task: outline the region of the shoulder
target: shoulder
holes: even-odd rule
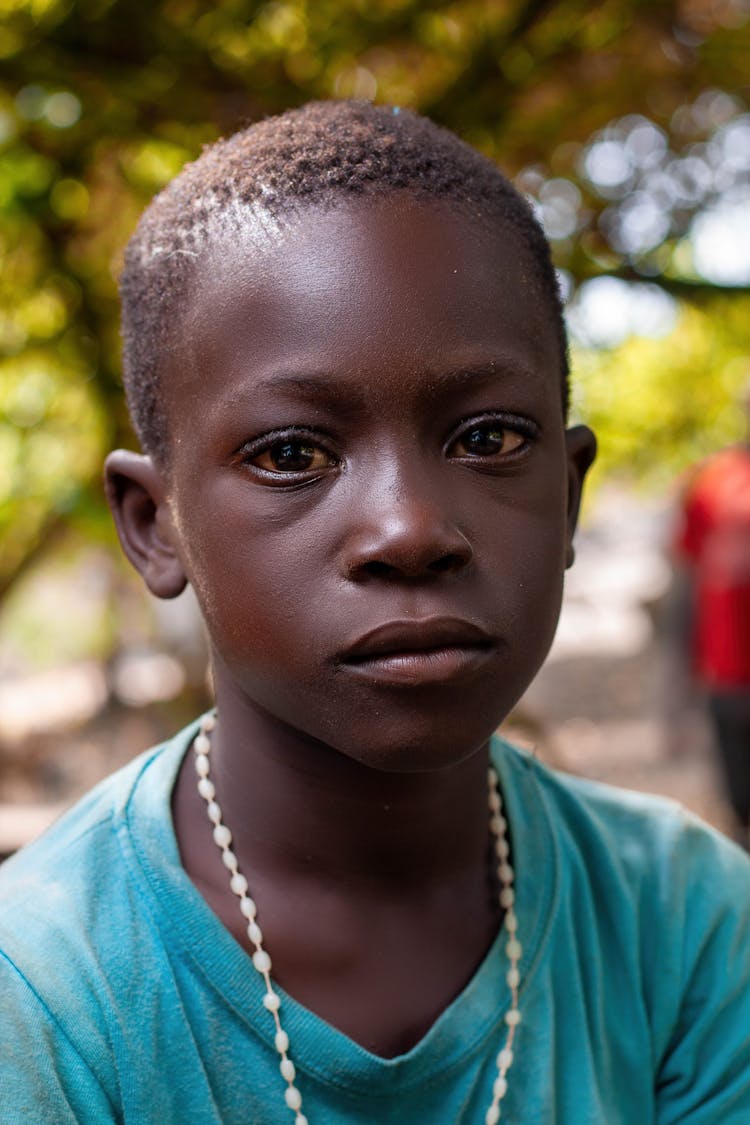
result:
[[[547,864],[556,867],[556,889],[547,931],[559,947],[575,943],[580,971],[594,997],[609,989],[609,1006],[631,1016],[625,1032],[629,1043],[634,1034],[633,1002],[647,1021],[650,1059],[656,1076],[657,1121],[661,1124],[725,1122],[732,1125],[750,1120],[750,958],[750,858],[738,847],[672,800],[628,791],[558,772],[506,745],[497,747],[510,785],[518,784],[525,803],[545,810],[534,826],[542,824],[550,842]],[[512,841],[528,847],[530,839],[522,819],[518,834],[511,819]]]
[[[48,999],[56,998],[69,1010],[75,1009],[75,996],[95,994],[107,972],[108,958],[116,960],[118,944],[145,912],[144,899],[128,855],[133,851],[133,823],[148,817],[163,834],[169,832],[169,800],[172,781],[184,749],[184,740],[179,737],[147,752],[98,785],[37,840],[0,866],[0,953],[3,963]]]
[[[564,773],[506,744],[502,744],[514,773],[527,775],[526,786],[532,788],[543,805],[563,870],[586,871],[588,878],[608,886],[610,894],[648,892],[665,908],[670,901],[681,901],[698,887],[703,905],[750,915],[750,859],[742,850],[675,801],[668,798],[628,790]]]
[[[147,752],[97,786],[36,841],[0,866],[0,1043],[11,1033],[15,1057],[12,1089],[26,1090],[25,1080],[37,1096],[39,1070],[34,1058],[39,1054],[46,1069],[53,1058],[56,1075],[68,1074],[66,1090],[90,1090],[86,1098],[103,1097],[99,1082],[106,1087],[105,1102],[115,1097],[116,1076],[96,1062],[111,1059],[111,1045],[118,1035],[118,1013],[124,1003],[137,1002],[136,980],[141,993],[150,974],[155,977],[159,940],[145,880],[134,856],[140,845],[166,864],[171,831],[170,796],[173,780],[192,731],[187,730],[168,743]],[[0,1086],[7,1078],[4,1059],[0,1064]],[[64,1112],[53,1120],[69,1120]],[[68,1095],[60,1092],[61,1106]]]
[[[23,917],[24,924],[37,910],[47,925],[53,919],[55,905],[70,901],[87,886],[93,868],[104,872],[112,859],[118,822],[132,795],[138,779],[162,747],[142,755],[99,784],[71,808],[38,839],[5,862],[0,869],[0,947],[4,933]]]
[[[536,793],[558,825],[568,830],[577,828],[589,833],[597,834],[615,821],[622,828],[632,825],[642,829],[645,824],[655,828],[666,820],[672,824],[689,816],[679,803],[669,798],[635,791],[597,781],[547,765],[533,753],[520,749],[503,739],[497,738],[493,740],[493,755],[507,765],[511,785],[523,776],[526,789]]]

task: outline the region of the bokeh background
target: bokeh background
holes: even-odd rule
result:
[[[498,162],[532,201],[551,241],[567,303],[576,384],[575,415],[596,428],[602,447],[552,659],[510,721],[515,734],[567,769],[675,795],[722,826],[726,819],[699,697],[677,689],[666,621],[670,575],[667,546],[682,473],[707,453],[742,436],[746,423],[739,401],[750,376],[750,0],[610,0],[594,5],[573,0],[268,0],[218,0],[0,0],[0,838],[0,854],[25,839],[92,782],[193,715],[207,700],[204,643],[190,595],[168,604],[149,600],[119,554],[102,495],[99,467],[108,448],[133,442],[121,395],[117,283],[123,248],[145,203],[205,144],[241,125],[312,98],[359,97],[414,107],[453,129]]]

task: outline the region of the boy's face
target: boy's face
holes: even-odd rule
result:
[[[452,764],[483,744],[532,679],[548,651],[554,633],[582,477],[593,455],[593,438],[582,426],[564,434],[558,344],[547,297],[541,294],[529,250],[514,228],[486,224],[454,206],[403,197],[305,210],[278,235],[212,251],[164,379],[172,458],[163,493],[154,489],[160,549],[193,585],[202,606],[214,651],[218,705],[242,702],[285,729],[323,742],[366,764],[398,771]],[[161,594],[177,592],[163,583],[152,551],[148,581]]]

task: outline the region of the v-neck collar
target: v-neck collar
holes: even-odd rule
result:
[[[264,984],[247,955],[203,899],[182,867],[171,817],[171,794],[181,762],[197,732],[198,720],[146,761],[121,811],[118,829],[132,877],[146,890],[154,918],[167,941],[251,1031],[273,1049],[274,1025],[262,1004]],[[389,1095],[423,1082],[436,1072],[445,1073],[485,1047],[488,1038],[502,1039],[502,1020],[511,1000],[506,978],[508,962],[504,947],[508,937],[503,927],[464,990],[445,1009],[423,1037],[409,1052],[388,1059],[372,1054],[275,985],[282,1000],[282,1021],[293,1045],[295,1067],[325,1083],[354,1091],[363,1086],[371,1098],[378,1087]],[[522,944],[520,1006],[523,1013],[523,995],[530,987],[543,945],[557,887],[557,860],[554,840],[534,775],[533,763],[526,756],[499,738],[492,738],[491,756],[500,780],[513,849],[519,938]]]

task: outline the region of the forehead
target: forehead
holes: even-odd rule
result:
[[[187,399],[208,405],[211,397],[226,402],[296,374],[310,375],[353,393],[358,385],[373,394],[388,388],[389,401],[425,389],[448,372],[490,368],[537,383],[558,400],[560,395],[559,347],[548,295],[543,291],[531,252],[517,228],[447,202],[394,194],[381,199],[355,199],[328,209],[312,208],[300,212],[282,225],[249,222],[239,238],[215,241],[196,270],[196,285],[181,322],[178,345],[168,374],[168,411]]]

